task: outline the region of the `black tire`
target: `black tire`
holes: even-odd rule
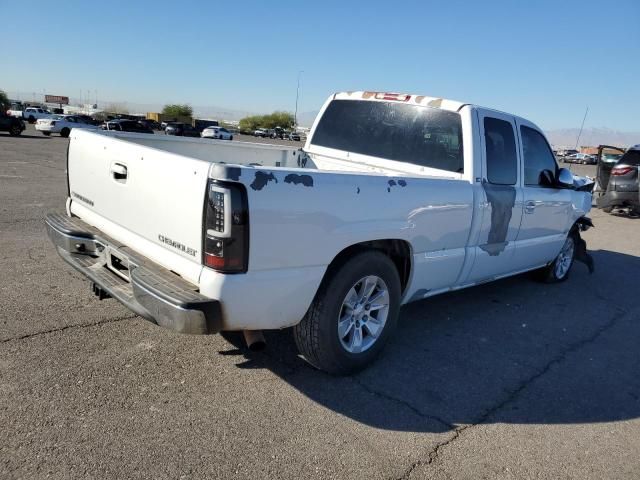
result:
[[[22,129],[21,126],[16,124],[17,125],[13,125],[10,127],[9,134],[12,136],[18,136],[22,133]]]
[[[230,136],[229,139],[229,141],[232,141],[233,140],[233,136]]]
[[[62,129],[60,133],[60,136],[64,138],[68,138],[70,133],[70,129],[66,127]]]
[[[573,242],[573,252],[570,258],[570,262],[566,272],[561,275],[558,274],[558,270],[556,267],[561,260],[561,256],[564,250],[566,244],[553,262],[547,266],[540,269],[534,272],[534,275],[536,279],[545,283],[560,283],[566,281],[569,277],[573,265],[575,261],[575,256],[578,236],[573,231],[569,233],[566,242],[570,241]]]
[[[51,134],[51,132],[47,132],[43,131],[44,132],[40,132],[45,136],[50,136]]]
[[[34,116],[32,114],[28,119],[28,123],[33,124],[37,121],[36,120]]]
[[[371,363],[380,353],[395,329],[400,305],[401,289],[399,274],[393,262],[385,254],[375,251],[366,251],[354,255],[342,265],[330,268],[304,318],[293,329],[294,339],[300,352],[310,364],[319,369],[334,375],[346,375],[359,371]],[[377,339],[368,349],[359,353],[352,353],[343,347],[338,334],[338,319],[347,293],[359,280],[369,275],[374,275],[385,281],[389,294],[389,308],[386,321]]]

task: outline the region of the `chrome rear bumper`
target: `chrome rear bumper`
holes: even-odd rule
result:
[[[61,257],[77,270],[91,280],[95,294],[99,293],[101,297],[112,296],[135,313],[157,324],[182,333],[200,334],[217,333],[222,325],[220,301],[200,295],[195,286],[168,270],[152,262],[79,219],[61,214],[48,214],[45,219],[48,234]]]

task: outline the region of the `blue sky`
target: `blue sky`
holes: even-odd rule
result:
[[[297,72],[303,70],[300,112],[317,110],[331,92],[347,90],[378,90],[425,94],[476,103],[525,116],[546,129],[579,127],[586,105],[590,108],[587,126],[640,132],[640,1],[500,1],[290,2],[246,1],[240,2],[138,1],[78,2],[0,1],[3,23],[0,33],[0,89],[77,96],[98,90],[98,99],[158,104],[173,102],[259,112],[281,109],[294,111]]]

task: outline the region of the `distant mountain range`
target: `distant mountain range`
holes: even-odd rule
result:
[[[596,146],[602,144],[622,147],[626,147],[640,143],[640,132],[623,132],[606,128],[585,128],[580,137],[578,146]],[[548,130],[544,132],[554,147],[567,147],[574,148],[579,132],[579,128],[562,129]]]

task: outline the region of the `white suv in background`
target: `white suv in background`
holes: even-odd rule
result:
[[[204,129],[201,134],[201,138],[208,138],[226,140],[233,140],[233,135],[229,131],[222,127],[216,126],[211,126]]]

